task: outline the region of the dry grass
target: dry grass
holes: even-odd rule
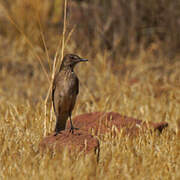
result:
[[[55,119],[52,109],[50,98],[45,102],[50,84],[39,62],[41,62],[51,81],[52,74],[55,60],[60,60],[61,49],[57,48],[64,37],[68,38],[67,34],[62,35],[52,28],[44,28],[44,20],[40,16],[41,28],[38,23],[38,16],[34,17],[33,21],[29,23],[29,19],[28,13],[33,11],[23,11],[20,13],[21,8],[16,11],[19,2],[18,0],[8,9],[10,16],[24,34],[18,33],[10,23],[8,25],[8,19],[6,13],[4,16],[5,21],[3,27],[10,27],[11,30],[5,28],[0,35],[0,105],[0,175],[0,179],[115,179],[180,179],[180,157],[179,153],[180,149],[179,137],[175,134],[177,121],[179,128],[180,108],[180,64],[179,57],[170,61],[161,54],[157,56],[159,46],[155,43],[145,50],[142,49],[137,57],[128,56],[120,63],[116,63],[110,58],[111,52],[107,51],[102,51],[98,40],[93,40],[93,46],[89,47],[89,51],[85,56],[83,48],[76,49],[76,43],[73,39],[68,42],[68,46],[65,46],[65,52],[73,52],[84,56],[89,59],[89,63],[80,65],[75,69],[80,79],[80,94],[73,115],[96,111],[115,111],[125,115],[141,119],[145,121],[167,121],[170,127],[160,135],[147,133],[142,137],[138,137],[133,139],[126,137],[122,137],[120,132],[117,137],[106,136],[100,140],[100,159],[98,165],[94,154],[85,155],[76,153],[69,154],[66,149],[62,154],[47,152],[41,153],[38,149],[39,143],[45,134],[52,132],[55,124]],[[46,16],[49,5],[34,11],[43,11]],[[35,3],[42,2],[33,0],[29,2]],[[22,17],[21,21],[18,21],[18,17]],[[24,23],[28,20],[28,24]],[[30,44],[27,41],[29,38]]]

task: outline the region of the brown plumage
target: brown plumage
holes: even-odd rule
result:
[[[74,128],[72,122],[71,117],[72,111],[74,107],[79,90],[79,82],[77,77],[75,73],[74,72],[74,68],[76,64],[80,62],[87,61],[86,59],[83,59],[76,55],[72,54],[68,54],[64,56],[59,72],[56,75],[53,82],[52,93],[52,98],[54,110],[56,117],[56,125],[55,129],[56,135],[61,131],[65,129],[66,125],[66,120],[67,122],[68,117],[70,117],[71,127],[70,131],[73,133]]]

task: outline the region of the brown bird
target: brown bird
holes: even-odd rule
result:
[[[56,117],[56,125],[55,129],[56,135],[61,131],[65,129],[67,120],[69,116],[71,125],[70,132],[72,132],[73,134],[75,128],[73,126],[71,117],[72,111],[74,107],[79,90],[79,82],[78,78],[74,72],[74,68],[77,63],[82,62],[88,61],[87,59],[83,59],[76,55],[72,54],[68,54],[64,56],[59,72],[56,75],[53,82],[52,93],[52,98],[54,110]]]

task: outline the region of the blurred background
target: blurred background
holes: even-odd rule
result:
[[[180,47],[180,10],[180,1],[159,0],[161,1],[152,0],[142,1],[136,0],[132,1],[116,0],[112,1],[98,0],[68,0],[67,19],[68,23],[67,25],[69,32],[73,27],[75,32],[72,36],[70,46],[74,47],[73,50],[80,49],[84,50],[84,54],[92,54],[91,50],[96,46],[98,46],[98,53],[106,51],[110,52],[114,61],[118,61],[123,57],[130,55],[134,56],[139,53],[141,48],[148,49],[153,47],[158,53],[163,52],[165,57],[172,58],[177,55]],[[62,34],[64,1],[62,0],[32,0],[28,1],[24,0],[17,0],[13,1],[7,0],[0,0],[1,3],[15,22],[28,37],[34,43],[38,46],[43,49],[43,45],[40,37],[38,21],[40,20],[44,31],[49,50],[53,51],[54,45],[56,48],[56,38]],[[1,22],[1,28],[0,30],[1,38],[9,39],[13,40],[22,39],[22,34],[16,31],[3,12],[2,7],[1,8],[1,14],[0,18]]]

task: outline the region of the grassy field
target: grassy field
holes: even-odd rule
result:
[[[54,14],[49,19],[52,6],[48,1],[41,6],[40,0],[34,1],[17,0],[11,4],[7,1],[0,0],[0,20],[1,25],[0,34],[0,152],[0,179],[41,179],[45,180],[52,179],[138,179],[180,179],[180,137],[178,137],[178,121],[180,127],[180,56],[177,54],[171,57],[163,54],[162,45],[161,41],[153,42],[146,48],[139,46],[138,51],[134,56],[128,52],[125,56],[120,56],[117,52],[114,56],[111,49],[103,48],[99,38],[93,39],[89,45],[87,42],[90,35],[80,37],[80,43],[76,43],[77,39],[76,34],[78,26],[69,27],[71,21],[63,20],[63,5],[59,5],[60,9],[54,9]],[[90,59],[88,63],[78,65],[75,70],[80,80],[80,91],[76,105],[73,112],[73,116],[88,112],[103,111],[114,111],[127,116],[154,122],[165,121],[169,123],[169,127],[160,135],[153,133],[148,133],[143,136],[134,138],[122,137],[120,132],[117,137],[105,136],[100,141],[100,158],[97,164],[95,154],[70,153],[65,149],[61,154],[54,152],[40,152],[38,147],[42,138],[53,131],[55,124],[55,118],[51,102],[50,89],[55,68],[59,65],[62,55],[66,53],[75,53],[85,58]],[[56,24],[57,18],[61,21],[60,25]],[[64,4],[60,0],[55,2]],[[136,47],[136,42],[131,46]],[[50,26],[49,23],[55,23]]]

